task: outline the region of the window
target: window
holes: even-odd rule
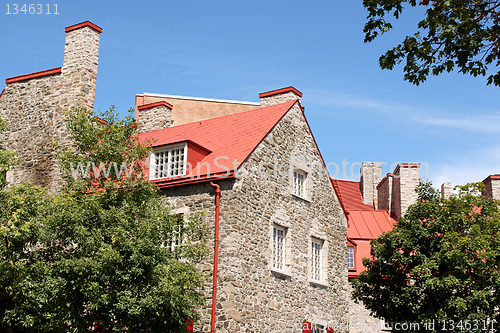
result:
[[[305,197],[305,187],[306,173],[302,171],[298,170],[294,170],[293,189],[293,194],[294,194],[301,197]]]
[[[321,275],[322,267],[321,263],[322,259],[322,242],[318,240],[314,239],[313,239],[311,243],[312,244],[311,261],[311,279],[317,281],[321,281]]]
[[[350,246],[348,246],[347,249],[348,269],[354,269],[354,247]]]
[[[310,332],[315,333],[324,333],[325,331],[323,326],[318,324],[313,324],[312,331]]]
[[[170,235],[170,239],[169,244],[166,246],[169,247],[172,252],[175,251],[176,248],[181,245],[183,241],[183,237],[184,219],[183,214],[177,214],[176,219],[177,217],[177,221],[176,223],[173,227],[172,234]]]
[[[184,175],[186,171],[187,144],[183,144],[181,145],[172,146],[156,150],[152,153],[150,161],[150,179],[155,179],[175,177]]]
[[[283,227],[274,226],[273,229],[273,268],[284,271],[285,246],[285,237],[286,231]]]

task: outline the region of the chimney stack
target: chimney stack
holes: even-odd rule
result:
[[[398,164],[393,174],[394,176],[394,215],[398,219],[405,214],[408,207],[417,201],[418,196],[415,190],[420,181],[420,163],[406,163],[404,164]]]
[[[364,204],[376,205],[374,203],[377,198],[377,186],[381,180],[381,162],[363,162],[360,169],[360,188]]]
[[[491,175],[484,179],[483,182],[486,188],[486,189],[483,193],[483,197],[490,199],[495,199],[500,200],[500,175],[498,174],[494,174],[496,175]]]
[[[394,181],[392,173],[388,173],[380,182],[377,186],[377,197],[378,205],[377,210],[387,210],[392,215],[394,211],[393,204],[394,206],[393,199],[393,181]]]
[[[62,69],[63,83],[67,98],[67,105],[77,105],[92,111],[94,103],[98,61],[100,34],[103,29],[92,23],[88,21],[65,28],[66,36],[63,65]]]
[[[451,195],[453,192],[453,187],[451,182],[444,182],[441,187],[441,195],[443,199],[448,199]]]
[[[260,107],[264,107],[277,104],[283,103],[292,100],[296,100],[296,99],[300,100],[302,96],[302,93],[293,87],[291,85],[290,87],[284,88],[263,93],[259,94],[260,102]]]

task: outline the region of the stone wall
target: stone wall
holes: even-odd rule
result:
[[[379,333],[383,332],[381,328],[382,328],[381,320],[376,318],[371,315],[370,311],[366,309],[362,302],[357,304],[352,298],[349,301],[349,333]],[[353,289],[349,283],[349,294],[351,294]]]
[[[51,191],[57,191],[61,184],[60,172],[54,157],[52,142],[56,141],[66,147],[69,143],[64,113],[74,106],[80,106],[92,111],[95,95],[100,28],[89,22],[67,28],[66,41],[64,55],[64,62],[61,70],[49,75],[28,75],[9,81],[0,100],[0,114],[7,122],[9,130],[2,137],[6,148],[14,150],[21,159],[21,163],[7,174],[8,179],[13,186],[27,179],[36,185],[44,187]]]
[[[138,127],[138,133],[146,132],[166,128],[171,126],[172,106],[165,102],[158,102],[160,103],[149,104],[138,108],[138,116],[136,120]]]
[[[288,101],[298,99],[300,103],[300,101],[302,96],[301,92],[292,87],[289,87],[281,89],[259,94],[260,100],[260,107],[264,107],[277,104],[283,103]]]
[[[262,165],[262,175],[242,176],[235,180],[218,181],[222,190],[220,206],[220,240],[216,332],[302,332],[301,324],[304,320],[314,323],[326,325],[328,322],[337,326],[336,332],[346,332],[348,292],[346,249],[346,221],[300,108],[297,103],[258,146],[247,160],[248,165]],[[215,191],[208,183],[165,189],[165,195],[179,213],[191,214],[197,211],[206,211],[205,221],[208,225],[210,235],[214,233],[214,211]],[[272,229],[274,225],[286,228],[287,243],[284,273],[279,273],[272,270]],[[306,199],[290,194],[290,160],[291,156],[302,156],[299,167],[307,171],[308,193]],[[321,283],[312,283],[310,265],[312,237],[323,241],[323,274]],[[210,327],[210,308],[199,310],[202,316],[202,323],[195,326],[195,332],[207,332]],[[213,257],[209,257],[199,268],[209,273],[212,269]],[[209,280],[206,288],[208,304],[211,304],[211,281]]]

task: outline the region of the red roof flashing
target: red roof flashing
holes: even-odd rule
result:
[[[159,102],[153,103],[137,106],[137,108],[139,111],[147,109],[152,108],[163,105],[172,110],[173,108],[173,106],[172,105],[165,101],[161,101]]]
[[[395,174],[399,171],[400,167],[404,167],[409,168],[407,167],[414,168],[420,167],[421,164],[419,163],[399,163],[394,171],[394,175]]]
[[[61,73],[61,67],[51,69],[22,75],[9,78],[5,79],[6,84],[27,80],[34,78],[36,78],[50,75],[54,74],[58,74]]]
[[[490,175],[483,180],[483,183],[489,180],[496,179],[500,179],[500,175],[498,174],[494,174],[496,175]]]
[[[66,33],[83,27],[87,26],[95,30],[99,33],[102,33],[102,28],[94,24],[89,21],[86,21],[72,26],[66,27],[65,30]]]
[[[5,91],[5,87],[0,94],[0,99],[2,97]]]
[[[299,96],[300,97],[302,97],[302,93],[296,89],[292,86],[291,86],[289,87],[288,87],[263,93],[259,94],[259,98],[267,97],[271,96],[288,92],[293,92]]]
[[[393,174],[389,173],[387,173],[385,177],[380,181],[376,188],[379,189],[379,188],[382,184],[386,182],[389,177],[393,177]]]

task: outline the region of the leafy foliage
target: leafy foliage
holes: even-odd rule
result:
[[[6,185],[6,172],[10,170],[18,161],[18,159],[15,155],[13,151],[6,150],[3,148],[3,144],[0,140],[0,189]],[[4,119],[0,117],[0,134],[6,130],[7,130],[7,125]]]
[[[368,21],[364,26],[365,42],[371,42],[378,36],[392,29],[392,24],[386,20],[387,16],[391,15],[398,20],[405,6],[423,6],[427,8],[425,16],[418,24],[418,31],[412,36],[407,36],[402,43],[390,50],[380,57],[379,62],[382,69],[393,69],[395,65],[405,60],[404,73],[404,79],[417,85],[425,81],[428,75],[438,75],[445,71],[450,73],[456,66],[461,73],[476,76],[486,76],[489,65],[497,67],[500,63],[500,1],[488,0],[438,0],[434,1],[424,0],[363,0],[364,7],[368,10]],[[487,83],[500,86],[500,71],[488,76]]]
[[[486,199],[481,195],[484,185],[480,183],[458,186],[458,194],[452,196],[448,199],[441,199],[428,183],[419,186],[419,199],[398,222],[393,230],[372,241],[372,259],[365,258],[363,262],[367,268],[354,283],[355,290],[353,295],[357,301],[362,301],[374,315],[392,322],[409,323],[423,323],[435,320],[439,323],[453,319],[455,323],[468,320],[472,324],[470,329],[464,327],[463,332],[474,331],[474,321],[479,324],[493,320],[497,323],[499,319],[500,289],[500,225],[499,202],[491,199]],[[436,326],[436,331],[443,328]]]
[[[83,110],[73,109],[70,114],[69,130],[74,143],[73,148],[61,153],[67,184],[58,194],[51,194],[27,184],[0,191],[0,323],[0,329],[27,332],[89,332],[96,326],[102,332],[181,332],[186,330],[186,320],[198,316],[192,309],[205,303],[202,289],[205,279],[194,266],[205,256],[205,229],[198,217],[181,217],[170,213],[168,205],[149,181],[138,176],[142,169],[139,161],[149,155],[150,149],[147,144],[138,141],[132,117],[118,121],[113,109],[103,115],[108,124],[103,124]],[[95,173],[86,178],[80,175],[73,178],[69,162],[113,162],[130,164],[135,163],[131,178],[119,173],[112,173],[107,177]],[[178,233],[180,223],[182,233]]]

